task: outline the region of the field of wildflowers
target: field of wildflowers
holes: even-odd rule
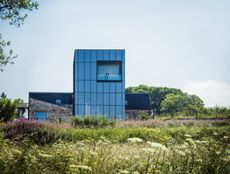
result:
[[[29,120],[24,120],[6,124],[0,124],[0,169],[1,173],[78,173],[83,174],[87,173],[94,174],[111,174],[116,173],[125,174],[176,173],[208,173],[215,173],[226,174],[230,173],[230,127],[227,121],[223,124],[204,123],[185,125],[176,123],[170,126],[165,123],[167,125],[149,126],[142,125],[136,126],[140,123],[132,123],[130,127],[126,123],[118,122],[113,127],[103,128],[75,128],[67,124],[63,124],[43,123]]]

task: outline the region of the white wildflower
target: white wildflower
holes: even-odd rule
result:
[[[142,139],[134,137],[135,138],[128,138],[127,141],[131,143],[142,143],[144,141]]]

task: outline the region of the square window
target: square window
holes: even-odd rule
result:
[[[108,81],[114,81],[114,82],[118,81],[118,82],[122,80],[122,65],[121,61],[97,61],[97,81],[105,82]]]
[[[61,99],[56,99],[56,103],[57,105],[61,105],[62,104]]]

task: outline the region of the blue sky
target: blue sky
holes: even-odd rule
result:
[[[0,30],[2,37],[12,42],[12,47],[18,56],[14,65],[7,66],[4,72],[0,74],[0,92],[3,91],[11,98],[22,98],[27,101],[29,91],[56,91],[60,92],[65,91],[72,91],[73,81],[72,83],[73,72],[72,68],[74,49],[79,48],[121,48],[126,49],[126,87],[142,84],[154,86],[163,86],[179,88],[191,94],[196,94],[202,98],[207,106],[213,106],[217,105],[230,106],[230,74],[229,70],[230,64],[230,1],[226,0],[195,0],[191,1],[181,0],[163,0],[159,1],[151,0],[72,0],[65,1],[57,0],[44,1],[46,0],[39,0],[39,9],[30,13],[23,26],[19,28],[13,27],[2,21]]]

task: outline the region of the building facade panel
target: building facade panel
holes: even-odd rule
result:
[[[79,50],[75,50],[74,63],[74,82],[75,110],[74,115],[102,115],[107,117],[111,119],[118,118],[124,118],[125,114],[124,109],[124,105],[125,91],[125,50],[85,50],[81,49]]]

